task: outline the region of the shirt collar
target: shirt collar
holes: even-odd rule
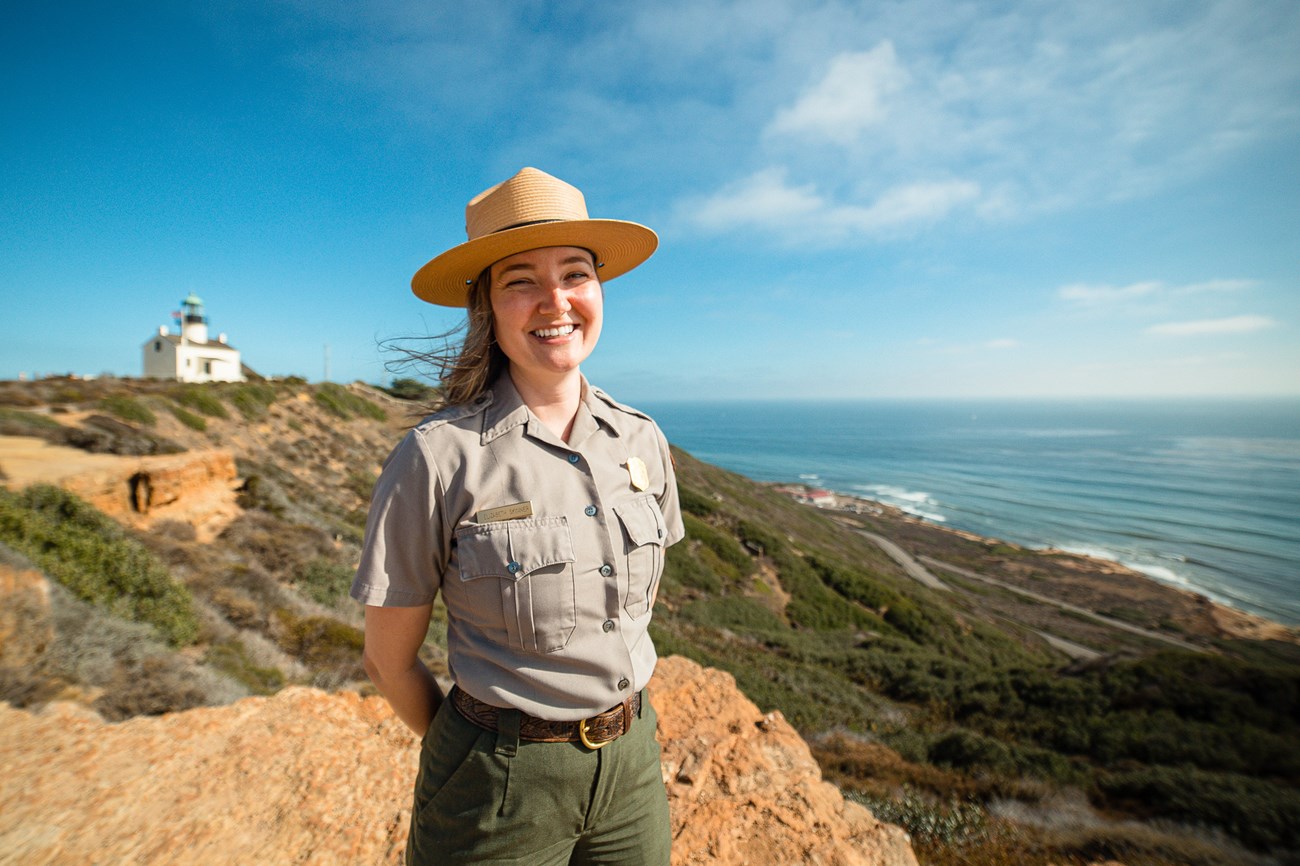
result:
[[[542,427],[522,400],[507,371],[503,371],[491,386],[487,399],[481,443],[486,445],[518,426],[525,424],[530,435],[550,441],[556,438],[547,431],[542,433]],[[577,446],[593,432],[597,423],[614,436],[620,436],[615,415],[611,406],[595,394],[584,375],[581,379],[581,394],[578,413],[570,439],[571,446]]]

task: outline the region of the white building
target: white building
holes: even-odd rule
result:
[[[185,382],[244,381],[240,352],[228,344],[226,334],[220,334],[215,341],[209,340],[208,322],[201,299],[191,292],[182,302],[180,334],[169,333],[168,328],[163,326],[143,344],[143,377],[148,378],[174,379]]]

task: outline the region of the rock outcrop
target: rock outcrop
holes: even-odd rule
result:
[[[4,467],[8,486],[18,488],[37,482],[60,485],[119,522],[141,529],[148,529],[159,520],[173,520],[192,524],[199,542],[211,541],[239,512],[237,497],[238,480],[235,456],[226,449],[205,449],[165,455],[135,456],[89,453],[29,437],[0,437],[0,466]]]
[[[418,742],[378,698],[292,687],[272,697],[246,699],[235,704],[108,724],[77,705],[60,703],[35,713],[0,706],[0,863],[79,864],[94,862],[242,864],[400,864],[409,822],[410,791],[418,758]],[[806,745],[777,712],[765,716],[737,690],[730,676],[675,657],[663,661],[653,686],[673,818],[674,866],[696,864],[916,866],[904,831],[877,822],[865,808],[845,801],[820,775]]]

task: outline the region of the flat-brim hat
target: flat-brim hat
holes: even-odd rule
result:
[[[585,248],[594,254],[602,283],[627,272],[648,259],[658,246],[657,234],[646,226],[627,221],[589,218],[583,194],[577,188],[536,168],[525,167],[512,177],[471,199],[466,208],[467,241],[433,258],[416,272],[412,280],[412,292],[425,301],[443,306],[466,307],[468,289],[483,270],[495,262],[521,252],[545,247],[568,246]]]

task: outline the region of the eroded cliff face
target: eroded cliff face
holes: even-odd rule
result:
[[[209,542],[238,515],[237,490],[240,484],[235,457],[230,450],[210,448],[166,455],[131,456],[90,453],[28,437],[0,437],[0,461],[8,485],[17,489],[36,482],[60,485],[119,522],[145,531],[162,519],[192,524],[199,542]]]
[[[0,706],[0,861],[29,864],[105,862],[239,864],[313,863],[336,864],[400,863],[409,823],[410,790],[418,762],[418,742],[379,698],[293,687],[270,697],[109,725],[76,704],[56,703],[37,713]],[[673,864],[916,866],[905,832],[877,822],[865,808],[846,801],[821,775],[805,743],[779,713],[764,715],[738,691],[730,676],[676,657],[663,660],[652,686],[675,836]]]

